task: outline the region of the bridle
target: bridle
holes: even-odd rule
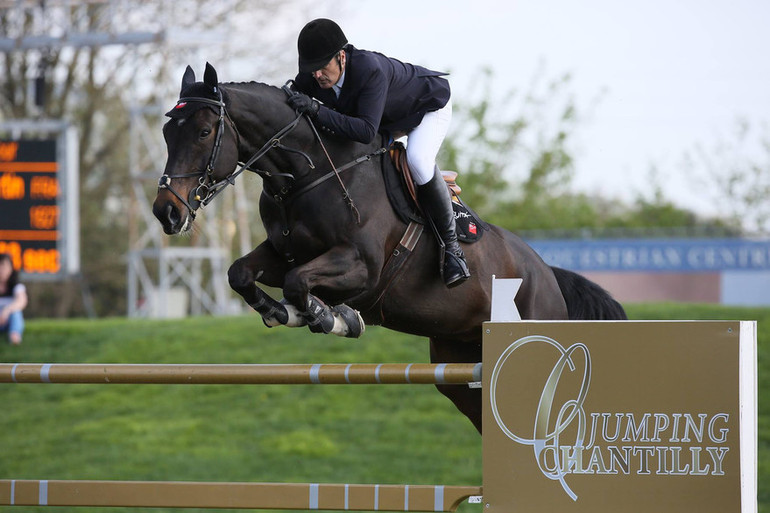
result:
[[[188,209],[194,220],[198,207],[207,205],[228,183],[233,183],[235,173],[231,173],[222,181],[218,183],[214,177],[215,164],[219,154],[224,130],[224,121],[226,116],[239,139],[239,135],[235,126],[226,111],[221,91],[218,87],[218,100],[201,97],[183,97],[178,100],[177,106],[191,102],[203,103],[219,107],[219,115],[217,131],[212,152],[205,170],[197,172],[176,174],[172,175],[165,174],[160,177],[158,184],[158,190],[167,189],[183,203]],[[174,189],[171,184],[173,178],[193,178],[198,177],[198,186],[192,189],[186,199]]]
[[[205,170],[196,172],[175,174],[165,174],[160,177],[157,190],[166,189],[179,199],[188,208],[191,218],[195,219],[197,209],[206,206],[229,185],[234,185],[236,178],[246,169],[270,176],[280,175],[295,178],[289,173],[272,173],[251,169],[249,167],[273,148],[279,148],[284,150],[301,154],[305,157],[311,168],[315,168],[309,156],[300,151],[284,146],[281,141],[282,137],[292,131],[298,124],[302,118],[301,114],[271,137],[248,161],[242,164],[224,178],[217,180],[214,175],[216,162],[220,152],[226,118],[236,135],[236,147],[240,147],[240,135],[226,108],[221,89],[217,87],[218,100],[201,97],[182,97],[178,100],[177,105],[193,102],[203,103],[218,107],[219,113],[215,140],[209,160]],[[192,189],[186,199],[171,186],[172,179],[179,178],[197,178],[198,186]]]
[[[301,155],[308,162],[310,169],[315,169],[312,159],[305,153],[300,150],[284,146],[281,139],[296,128],[304,116],[301,112],[290,122],[276,133],[256,152],[248,160],[222,179],[218,180],[214,177],[215,164],[220,152],[226,118],[236,135],[236,147],[240,147],[240,135],[226,108],[221,89],[216,87],[218,100],[202,97],[181,97],[176,105],[192,102],[198,102],[219,107],[218,125],[214,145],[207,166],[203,171],[170,175],[166,173],[159,178],[158,191],[166,189],[179,199],[188,209],[190,216],[194,220],[198,208],[206,206],[229,185],[234,185],[237,177],[245,170],[250,170],[264,177],[285,177],[292,181],[296,178],[293,174],[270,172],[250,167],[257,161],[274,148]],[[360,221],[357,211],[339,175],[341,171],[355,166],[387,152],[387,148],[381,148],[371,153],[358,158],[338,168],[332,162],[314,125],[308,120],[317,140],[321,145],[333,170],[297,191],[292,191],[290,187],[285,187],[273,197],[278,201],[283,201],[290,196],[297,196],[306,192],[335,175],[343,189],[345,199]],[[170,185],[173,178],[194,178],[198,177],[198,186],[192,189],[186,199]],[[289,95],[294,94],[286,84],[282,89]]]

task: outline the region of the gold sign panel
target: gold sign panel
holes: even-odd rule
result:
[[[544,512],[680,512],[719,513],[756,511],[756,322],[691,321],[547,322],[485,323],[483,393],[484,397],[483,444],[485,513]]]

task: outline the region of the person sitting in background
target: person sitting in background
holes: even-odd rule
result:
[[[11,257],[7,254],[0,254],[0,331],[7,331],[10,343],[16,345],[21,344],[24,327],[24,320],[22,312],[27,305],[27,297],[25,285],[18,283],[18,276],[13,264]]]

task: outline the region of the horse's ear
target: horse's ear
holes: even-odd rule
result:
[[[207,61],[204,76],[204,83],[209,86],[216,91],[218,84],[218,80],[217,73],[213,66],[212,66]]]
[[[188,65],[183,76],[180,93],[180,96],[185,89],[195,83],[195,74],[192,68]]]

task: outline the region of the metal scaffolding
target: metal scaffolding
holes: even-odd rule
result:
[[[160,106],[150,107],[129,107],[130,121],[129,162],[132,186],[132,195],[129,207],[129,250],[127,256],[128,316],[163,318],[202,314],[230,314],[229,288],[225,282],[226,267],[230,256],[220,231],[223,203],[236,210],[242,207],[243,201],[222,201],[206,209],[206,223],[189,238],[171,241],[161,231],[151,212],[151,201],[166,158],[161,131],[164,109]],[[99,47],[110,45],[155,45],[161,53],[173,46],[194,50],[202,46],[223,45],[227,43],[225,30],[186,30],[176,27],[173,20],[187,15],[188,2],[170,2],[144,3],[138,0],[0,0],[0,13],[9,29],[0,35],[0,53],[35,50],[44,56],[47,51],[65,48]],[[130,27],[142,27],[139,32]]]

